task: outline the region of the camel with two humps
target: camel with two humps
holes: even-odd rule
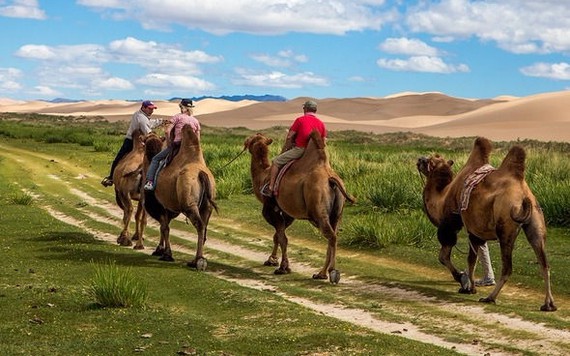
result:
[[[529,243],[535,252],[545,285],[545,300],[540,311],[557,311],[551,291],[550,270],[545,250],[546,234],[546,225],[542,211],[534,195],[525,180],[525,169],[526,151],[520,146],[513,146],[497,169],[490,169],[477,185],[472,187],[469,197],[463,196],[463,189],[466,179],[480,167],[488,163],[492,146],[489,140],[478,137],[466,164],[455,177],[452,170],[453,161],[438,155],[420,158],[417,163],[418,170],[427,178],[423,193],[424,207],[431,222],[438,227],[438,238],[442,246],[440,261],[448,266],[451,265],[448,251],[457,243],[457,234],[463,225],[467,229],[471,247],[467,258],[468,266],[467,278],[460,273],[457,278],[461,284],[460,293],[477,293],[474,281],[474,271],[479,247],[487,241],[498,240],[500,245],[502,265],[501,276],[495,287],[487,297],[481,298],[479,302],[495,303],[498,295],[512,273],[512,255],[516,238],[522,228]]]
[[[133,240],[137,240],[134,249],[144,249],[143,240],[143,233],[146,222],[146,216],[143,206],[140,202],[142,185],[142,165],[145,152],[144,141],[145,137],[140,130],[136,130],[133,134],[133,149],[119,161],[114,171],[112,179],[114,184],[115,198],[117,205],[122,209],[123,213],[122,222],[123,228],[117,239],[117,243],[123,246],[132,246]],[[135,214],[135,232],[131,239],[129,228],[130,222],[132,218],[134,207],[133,202],[137,202],[137,206]]]
[[[202,270],[206,270],[207,262],[203,255],[204,245],[207,238],[207,227],[213,210],[218,210],[215,201],[215,180],[204,159],[199,139],[190,125],[185,125],[182,130],[182,138],[179,151],[167,166],[161,169],[157,177],[155,191],[145,191],[144,206],[149,215],[160,223],[160,241],[152,255],[159,256],[162,261],[174,261],[170,243],[170,222],[182,213],[192,224],[196,230],[198,238],[195,258],[188,262],[187,266]],[[144,163],[144,171],[148,170],[151,158],[161,150],[157,146],[147,141],[146,159]]]
[[[248,149],[251,155],[251,164],[250,169],[253,188],[257,199],[263,204],[262,213],[264,219],[276,229],[273,238],[273,251],[264,265],[279,266],[274,273],[279,274],[291,273],[287,251],[288,247],[288,238],[285,230],[292,224],[295,219],[306,220],[319,229],[322,234],[327,240],[327,250],[324,266],[319,272],[313,275],[313,279],[324,279],[328,276],[331,283],[336,284],[340,279],[340,272],[335,268],[336,261],[337,239],[338,228],[346,201],[354,202],[354,198],[347,193],[343,182],[330,166],[325,150],[325,145],[324,141],[317,132],[313,131],[308,145],[303,156],[291,165],[279,182],[276,196],[266,197],[260,193],[261,187],[268,181],[270,172],[269,147],[273,140],[258,133],[247,138],[244,143],[244,149]],[[281,248],[281,260],[280,264],[277,254]]]

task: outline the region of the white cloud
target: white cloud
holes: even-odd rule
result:
[[[396,54],[408,55],[413,56],[438,56],[439,52],[436,48],[430,46],[424,42],[420,40],[416,39],[402,38],[388,38],[380,45],[380,49],[387,53]]]
[[[501,48],[514,53],[535,53],[570,52],[570,7],[566,1],[554,0],[492,0],[482,1],[460,0],[444,0],[436,2],[424,2],[408,11],[406,23],[412,31],[426,33],[442,38],[466,39],[471,37],[475,37],[483,41],[493,41]]]
[[[237,85],[260,87],[281,88],[286,89],[301,88],[308,85],[315,86],[328,86],[329,82],[326,78],[318,76],[311,72],[306,72],[289,75],[278,71],[266,72],[258,72],[242,69],[237,69],[236,72],[239,77],[233,80],[233,83]]]
[[[296,54],[290,50],[283,50],[276,53],[278,54],[274,56],[267,54],[253,54],[249,57],[258,62],[262,63],[268,66],[273,67],[285,68],[290,67],[297,63],[304,63],[308,61],[308,56],[301,54]]]
[[[530,66],[521,68],[520,71],[525,75],[533,77],[537,77],[553,79],[558,80],[570,80],[570,64],[563,62],[559,63],[536,63]]]
[[[160,44],[156,42],[152,41],[145,42],[132,37],[128,37],[124,39],[113,41],[108,45],[109,54],[113,60],[122,63],[137,64],[144,68],[154,71],[164,73],[182,73],[188,75],[196,75],[201,74],[200,64],[211,64],[223,61],[223,57],[210,55],[202,51],[185,51],[174,45]]]
[[[151,87],[156,88],[168,89],[168,92],[174,92],[182,90],[188,93],[193,93],[197,94],[215,89],[215,85],[202,79],[190,76],[182,75],[172,75],[157,73],[148,74],[137,80],[137,83]]]
[[[105,90],[130,90],[134,88],[134,85],[129,81],[122,78],[114,77],[94,81],[98,88]]]
[[[47,18],[44,11],[40,9],[39,5],[37,0],[15,0],[7,3],[11,5],[4,6],[0,6],[0,16],[18,18],[24,18],[42,20]]]
[[[172,25],[184,26],[191,29],[198,28],[211,33],[220,34],[239,32],[262,34],[281,34],[291,32],[301,32],[323,34],[345,34],[350,31],[379,30],[383,25],[397,17],[394,10],[383,10],[384,0],[356,0],[344,2],[333,0],[325,0],[321,1],[305,0],[286,1],[282,0],[270,0],[212,1],[169,1],[159,0],[133,1],[109,1],[81,0],[77,3],[101,11],[118,19],[133,20],[139,21],[145,28],[167,30]]]
[[[0,68],[0,92],[11,92],[19,90],[23,87],[17,80],[21,77],[22,73],[20,69],[14,68]]]
[[[21,58],[34,60],[40,63],[38,67],[36,76],[43,87],[51,87],[70,88],[88,95],[100,95],[100,90],[134,90],[133,82],[142,83],[152,88],[166,88],[170,85],[172,92],[181,89],[194,91],[198,94],[216,87],[211,83],[197,77],[202,74],[202,65],[222,62],[224,57],[210,55],[202,51],[195,50],[189,51],[181,49],[178,45],[162,44],[152,41],[142,41],[132,37],[113,41],[106,45],[86,44],[53,46],[30,44],[22,46],[16,51],[15,55]],[[144,71],[151,74],[138,74],[143,78],[119,78],[107,72],[104,67],[118,64],[134,64]]]
[[[42,86],[41,85],[34,87],[34,88],[31,92],[31,94],[37,95],[42,97],[43,98],[51,97],[52,98],[63,95],[62,94],[62,93],[52,88],[47,86]]]
[[[442,73],[467,72],[469,71],[468,66],[463,64],[457,65],[452,65],[445,63],[440,57],[420,56],[414,56],[407,59],[388,59],[382,58],[377,61],[378,66],[387,69],[395,71],[419,72]]]

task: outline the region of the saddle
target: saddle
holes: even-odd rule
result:
[[[278,194],[280,183],[283,177],[286,172],[298,159],[295,159],[288,162],[280,169],[276,178],[275,183],[273,190],[274,197],[275,196],[279,195]]]
[[[158,176],[162,169],[169,165],[177,154],[178,154],[180,150],[181,142],[173,142],[171,145],[171,149],[169,153],[166,157],[166,158],[160,161],[153,180],[156,184],[158,177]]]
[[[461,211],[467,210],[469,204],[470,196],[472,191],[487,175],[496,170],[497,169],[489,164],[484,164],[486,165],[481,166],[465,179],[461,195],[460,207]]]

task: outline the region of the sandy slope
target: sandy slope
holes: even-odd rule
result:
[[[491,99],[467,99],[450,97],[440,93],[401,93],[381,98],[354,98],[338,99],[330,98],[318,100],[319,106],[318,114],[326,123],[330,130],[355,130],[380,133],[385,132],[410,131],[437,136],[485,136],[493,140],[536,139],[546,141],[570,141],[570,91],[544,93],[520,98],[505,95]],[[205,99],[196,103],[195,114],[204,125],[230,127],[240,126],[260,130],[273,126],[288,126],[301,112],[301,105],[307,98],[300,97],[286,102],[264,102],[246,101],[234,102],[217,99]],[[50,103],[39,101],[24,102],[8,99],[0,99],[0,112],[29,112],[65,115],[103,116],[110,121],[128,120],[140,103],[117,100],[87,101],[76,103]],[[178,112],[177,102],[156,101],[158,108],[155,112],[155,117],[166,118]]]

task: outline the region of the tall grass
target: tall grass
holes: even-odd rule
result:
[[[133,275],[129,267],[123,268],[119,268],[114,261],[100,264],[93,263],[94,269],[94,275],[91,281],[89,291],[98,306],[105,307],[145,307],[148,300],[148,293],[147,286],[144,284]]]
[[[454,170],[459,170],[467,160],[475,138],[439,138],[409,133],[376,134],[351,131],[329,132],[327,152],[332,167],[345,182],[348,192],[357,198],[357,206],[346,208],[342,229],[343,243],[378,248],[392,244],[421,245],[424,238],[435,232],[422,212],[422,195],[423,183],[415,165],[418,157],[438,153],[455,161]],[[570,151],[570,144],[526,140],[511,142],[494,142],[494,150],[491,156],[491,164],[498,167],[510,147],[515,144],[522,145],[527,152],[526,178],[531,189],[537,197],[549,226],[570,227],[570,161],[567,156]],[[46,142],[68,142],[92,146],[95,152],[109,152],[109,161],[122,143],[127,123],[110,123],[99,120],[88,122],[79,118],[22,115],[5,119],[2,113],[0,117],[0,136],[36,140]],[[231,199],[236,196],[252,194],[250,171],[250,156],[247,151],[230,163],[243,149],[244,140],[255,132],[244,128],[216,128],[203,126],[202,137],[202,147],[206,162],[216,178],[217,199]],[[262,131],[265,135],[275,140],[270,147],[270,159],[280,152],[287,128],[276,127]]]

